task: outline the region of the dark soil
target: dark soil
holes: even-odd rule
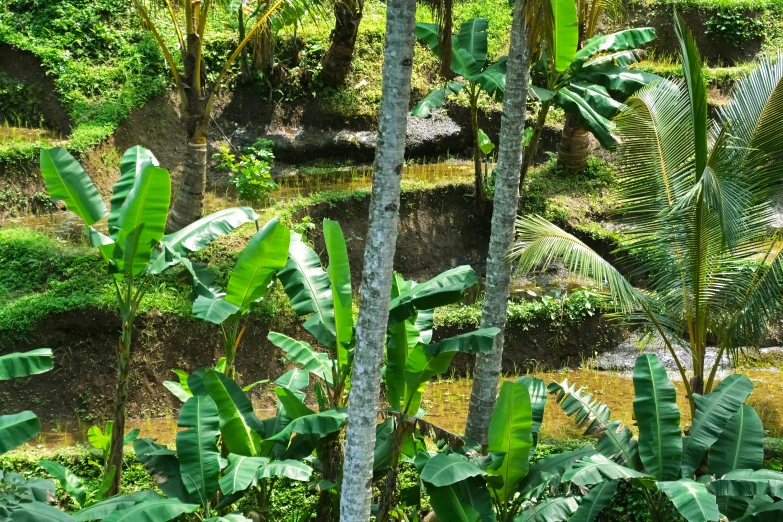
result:
[[[4,43],[0,43],[0,71],[6,74],[16,81],[31,85],[37,85],[41,97],[37,100],[39,109],[49,130],[55,131],[65,135],[71,132],[71,119],[61,105],[55,90],[54,82],[51,77],[47,76],[39,58],[33,54]],[[2,123],[2,115],[0,115],[0,123]]]

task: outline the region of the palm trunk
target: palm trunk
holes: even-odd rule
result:
[[[473,144],[473,157],[475,178],[474,182],[475,188],[475,207],[477,215],[483,215],[485,198],[484,194],[483,177],[483,173],[481,163],[481,151],[478,144],[478,110],[477,105],[478,91],[475,94],[471,93],[471,121]]]
[[[250,66],[247,49],[246,47],[241,50],[241,71],[240,78],[244,81],[249,83],[252,79],[252,73]],[[246,35],[244,17],[244,5],[241,4],[237,12],[238,20],[238,33],[240,42],[244,40]]]
[[[271,74],[273,66],[273,61],[271,23],[271,19],[265,23],[264,29],[256,33],[253,45],[253,69],[261,72],[267,77]]]
[[[453,0],[444,0],[443,9],[442,31],[440,35],[439,43],[440,57],[440,75],[444,78],[453,78],[453,73],[451,70],[451,63],[452,47],[451,42],[453,30]]]
[[[525,121],[530,55],[529,31],[526,14],[523,9],[531,9],[530,2],[516,0],[514,10],[507,70],[505,97],[503,108],[499,144],[498,163],[495,170],[495,192],[490,243],[487,261],[485,296],[482,306],[481,328],[494,327],[500,328],[500,332],[495,338],[492,351],[477,358],[466,429],[466,436],[486,445],[490,417],[496,402],[497,389],[501,366],[510,282],[511,266],[506,260],[506,256],[513,242],[520,179],[522,135]]]
[[[529,144],[524,150],[523,155],[523,161],[520,173],[520,187],[523,187],[528,171],[533,164],[547,116],[551,105],[550,100],[542,103],[538,113]]]
[[[331,34],[331,43],[322,63],[322,71],[320,75],[321,80],[325,86],[337,86],[344,82],[351,70],[351,65],[360,23],[362,16],[364,0],[354,0],[355,4],[350,6],[347,2],[339,1],[334,4],[335,26]]]
[[[357,322],[355,351],[348,414],[348,418],[340,509],[340,521],[345,522],[367,522],[370,518],[372,470],[376,428],[379,406],[380,385],[386,327],[388,319],[394,256],[396,245],[400,198],[400,185],[404,161],[407,115],[409,109],[416,5],[415,0],[388,0],[384,56],[382,96],[371,202],[360,297],[360,310]]]
[[[207,145],[206,137],[190,139],[187,146],[183,172],[171,210],[166,228],[168,233],[179,230],[201,218],[204,212],[204,196],[206,188]]]
[[[339,485],[341,473],[341,467],[343,458],[342,431],[339,431],[330,435],[319,441],[316,452],[322,467],[322,475],[324,479]],[[328,491],[323,491],[320,495],[316,510],[316,522],[331,522],[339,520],[339,505],[336,505],[333,494]]]
[[[119,494],[121,481],[123,458],[126,406],[128,394],[128,380],[133,322],[133,317],[124,317],[122,325],[122,331],[117,353],[118,373],[115,400],[115,406],[109,458],[106,466],[106,470],[116,469],[109,489],[104,496],[107,498]]]
[[[565,123],[558,148],[558,154],[557,159],[558,163],[573,172],[583,171],[587,166],[587,161],[590,149],[590,137],[588,132],[579,125],[576,116],[567,113]]]

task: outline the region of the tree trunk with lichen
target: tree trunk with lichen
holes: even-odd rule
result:
[[[363,11],[364,0],[353,0],[352,4],[348,2],[338,2],[334,4],[335,26],[331,33],[331,42],[323,60],[320,78],[325,86],[338,86],[344,82],[351,70],[352,59]]]
[[[495,191],[489,251],[487,259],[485,297],[482,304],[481,328],[497,327],[501,332],[495,337],[491,353],[477,355],[465,435],[486,446],[490,419],[496,401],[498,384],[501,368],[511,273],[511,265],[505,260],[514,238],[514,224],[518,203],[522,147],[522,135],[524,130],[530,59],[529,29],[526,20],[524,0],[516,0],[515,4],[507,66],[506,88],[501,119],[498,160],[495,170]]]
[[[590,136],[588,132],[580,126],[576,116],[567,113],[565,123],[558,148],[557,163],[573,172],[577,172],[583,170],[587,167],[587,162],[590,150]]]
[[[416,7],[416,0],[388,0],[384,56],[382,93],[368,229],[361,286],[348,415],[340,506],[340,522],[366,522],[370,520],[372,494],[371,487],[376,428],[378,418],[381,374],[389,310],[400,201],[401,181],[404,159],[407,118],[409,108],[412,67],[415,38],[414,31]]]

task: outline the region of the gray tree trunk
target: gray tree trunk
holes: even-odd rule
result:
[[[340,522],[367,522],[370,518],[372,470],[376,428],[379,405],[380,385],[386,327],[388,319],[394,257],[396,246],[401,174],[403,169],[407,118],[410,100],[410,85],[415,37],[414,32],[416,0],[389,0],[387,5],[386,38],[384,56],[382,96],[373,183],[359,305],[360,309],[356,332],[356,341],[348,415],[340,509]]]
[[[505,259],[512,244],[519,191],[519,174],[522,161],[522,136],[525,119],[530,57],[529,32],[523,5],[531,4],[530,0],[516,0],[514,9],[499,143],[498,163],[495,170],[495,191],[489,251],[487,261],[485,295],[482,307],[481,328],[496,327],[502,331],[494,340],[493,351],[477,356],[465,436],[486,445],[490,417],[496,401],[498,383],[501,367],[511,270],[511,266]]]
[[[204,212],[204,196],[206,189],[206,182],[207,148],[206,138],[193,139],[188,142],[182,177],[170,213],[166,228],[168,233],[179,230],[201,218]]]

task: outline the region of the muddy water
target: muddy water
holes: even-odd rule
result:
[[[543,380],[548,384],[553,381],[561,382],[565,379],[579,387],[583,386],[592,394],[594,399],[604,403],[611,409],[613,419],[619,419],[636,433],[633,416],[633,381],[629,375],[595,370],[564,370],[555,372],[537,372],[529,375]],[[463,433],[472,383],[470,379],[456,379],[430,383],[425,394],[423,406],[427,411],[425,419],[434,424],[453,432]],[[776,372],[757,370],[741,371],[755,382],[755,389],[748,402],[755,408],[762,420],[769,437],[783,437],[783,411],[779,407],[783,393],[783,383]],[[72,445],[86,440],[86,433],[91,424],[85,422],[59,426],[45,426],[40,435],[29,444],[56,447]],[[558,438],[578,438],[583,434],[564,413],[550,395],[547,402],[542,430],[543,436]],[[164,443],[173,443],[178,429],[174,418],[128,420],[127,430],[139,429],[142,437],[153,437]],[[682,418],[682,426],[688,426],[691,421],[684,389],[681,382],[674,381],[678,395],[677,399]],[[267,418],[275,414],[273,408],[255,411],[260,418]]]
[[[50,131],[42,129],[36,129],[20,127],[0,126],[0,142],[5,140],[24,141],[34,142],[39,140],[56,141],[63,141],[62,136]]]

